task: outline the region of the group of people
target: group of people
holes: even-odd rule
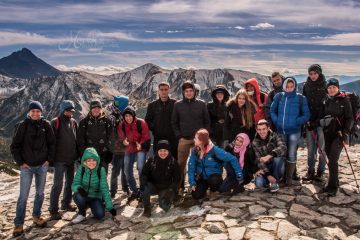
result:
[[[306,143],[308,150],[308,171],[303,181],[323,181],[323,174],[326,166],[324,157],[328,156],[329,180],[323,189],[330,196],[335,196],[338,188],[338,160],[343,146],[342,142],[348,138],[354,119],[351,104],[345,93],[340,90],[338,79],[332,78],[326,80],[319,65],[315,64],[308,68],[309,75],[303,88],[303,94],[297,93],[297,82],[294,76],[284,77],[276,71],[271,76],[274,89],[268,94],[261,92],[256,79],[249,79],[232,99],[224,85],[218,85],[211,93],[213,101],[207,104],[199,98],[200,90],[192,81],[186,81],[182,86],[182,100],[170,99],[170,85],[166,82],[159,83],[158,90],[159,98],[148,105],[145,120],[137,118],[135,110],[132,106],[128,106],[129,98],[125,96],[115,96],[114,101],[105,108],[110,113],[107,117],[100,100],[91,100],[89,114],[78,124],[72,117],[76,105],[71,100],[65,100],[61,103],[59,116],[49,122],[42,117],[43,107],[39,102],[34,101],[30,103],[26,119],[16,124],[10,151],[21,169],[20,178],[20,194],[17,202],[14,235],[22,234],[26,209],[26,205],[33,176],[35,175],[35,196],[33,212],[33,220],[39,227],[47,224],[41,215],[47,171],[49,165],[54,166],[54,184],[51,189],[49,210],[52,220],[62,219],[59,210],[59,200],[62,189],[61,210],[74,211],[78,209],[78,216],[71,221],[75,224],[85,220],[87,207],[91,208],[91,216],[100,220],[105,214],[105,207],[114,217],[117,213],[111,201],[116,195],[118,187],[118,177],[121,176],[122,191],[128,195],[128,202],[138,199],[143,202],[144,210],[143,216],[149,217],[151,213],[150,196],[159,195],[159,207],[166,211],[181,197],[180,189],[184,187],[186,168],[192,197],[197,200],[204,197],[210,188],[209,200],[216,200],[217,192],[235,195],[245,191],[244,185],[254,180],[257,188],[269,188],[271,192],[278,192],[280,181],[291,187],[293,179],[300,179],[296,171],[297,148],[302,132],[306,132]],[[149,130],[153,135],[153,156],[146,159],[151,143]],[[111,162],[112,166],[110,181],[110,189],[107,179],[108,167]],[[139,178],[137,183],[133,171],[135,162]],[[75,162],[80,158],[82,162],[75,173]],[[317,160],[315,156],[319,156],[319,164],[315,175],[315,164]],[[226,179],[222,177],[224,167],[226,171]],[[324,149],[324,155],[315,153]],[[76,206],[70,205],[73,199]],[[64,173],[65,185],[63,189]]]

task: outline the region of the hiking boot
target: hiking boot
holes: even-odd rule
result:
[[[111,195],[110,195],[112,199],[114,199],[116,195],[116,193],[111,193]]]
[[[295,162],[291,162],[287,161],[286,166],[286,186],[292,186],[293,175],[296,165],[296,163]]]
[[[70,211],[76,211],[77,207],[72,205],[67,205],[69,206],[61,206],[61,210]]]
[[[286,181],[286,174],[284,173],[278,182],[279,183],[285,183]]]
[[[47,223],[46,222],[43,218],[39,217],[33,217],[33,222],[35,223],[40,227],[46,226]]]
[[[338,189],[336,188],[329,188],[328,191],[328,195],[329,197],[333,197],[336,196]]]
[[[63,217],[58,213],[60,212],[50,212],[51,218],[51,220],[59,220]]]
[[[129,204],[133,201],[139,198],[140,196],[140,192],[136,194],[134,194],[134,193],[130,195],[132,196],[128,197],[127,205],[128,204]]]
[[[151,213],[151,206],[144,206],[144,211],[142,215],[142,216],[146,217],[150,217]]]
[[[86,220],[86,217],[79,214],[76,218],[72,220],[72,223],[75,224],[79,223]]]
[[[272,183],[271,186],[270,191],[271,193],[275,193],[275,192],[279,191],[279,187],[277,183]]]
[[[314,180],[318,182],[323,182],[323,178],[324,170],[317,170],[317,174],[315,175]]]
[[[297,168],[296,166],[293,174],[293,180],[298,181],[301,179],[297,172]]]
[[[217,199],[217,195],[216,192],[214,192],[210,191],[209,200],[212,201]]]
[[[23,225],[16,225],[14,228],[13,232],[13,236],[18,236],[22,234],[23,232]]]
[[[307,181],[305,182],[310,181],[311,181],[315,179],[315,171],[313,170],[308,170],[308,171],[305,177],[302,178],[302,181]]]
[[[132,191],[128,190],[125,192],[127,196],[131,196],[131,192]]]

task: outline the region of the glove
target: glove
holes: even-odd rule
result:
[[[346,142],[348,138],[348,134],[344,133],[342,133],[342,135],[341,140],[345,142]]]
[[[112,216],[116,216],[117,214],[116,210],[114,208],[109,211],[110,212]]]
[[[234,189],[231,194],[233,195],[237,195],[237,194],[245,191],[244,185],[244,181],[243,178],[239,178],[237,179],[238,183],[238,186],[234,188]]]
[[[140,183],[140,190],[143,191],[145,190],[145,186],[147,185],[147,182],[143,181]]]
[[[87,193],[86,192],[83,188],[79,188],[78,191],[79,194],[83,197],[87,197]]]
[[[161,200],[163,200],[165,205],[170,205],[171,203],[170,199],[173,194],[173,191],[171,189],[167,189],[165,194],[162,198]]]

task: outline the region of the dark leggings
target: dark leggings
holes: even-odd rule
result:
[[[329,136],[325,134],[324,136],[325,140],[325,150],[327,157],[328,155],[329,164],[328,162],[329,173],[328,188],[333,189],[339,188],[338,187],[338,162],[340,155],[341,152],[343,148],[342,140],[339,137],[335,138],[331,136]]]
[[[219,189],[223,182],[222,176],[219,174],[213,174],[209,176],[208,179],[199,181],[200,182],[196,182],[197,186],[195,191],[192,191],[192,197],[197,200],[202,198],[205,196],[206,192],[209,187],[211,192],[215,192]]]

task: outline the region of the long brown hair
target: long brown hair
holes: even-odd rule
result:
[[[253,107],[255,110],[256,106],[254,102],[250,100],[249,96],[246,91],[245,89],[240,89],[236,94],[234,98],[231,99],[227,102],[227,106],[229,106],[233,104],[234,102],[235,106],[233,107],[239,107],[238,103],[238,99],[240,95],[243,95],[245,98],[245,104],[241,107],[240,108],[242,116],[243,127],[245,127],[248,129],[252,128],[254,123],[253,117],[254,119],[253,112]],[[246,122],[245,119],[245,114],[246,116]]]

